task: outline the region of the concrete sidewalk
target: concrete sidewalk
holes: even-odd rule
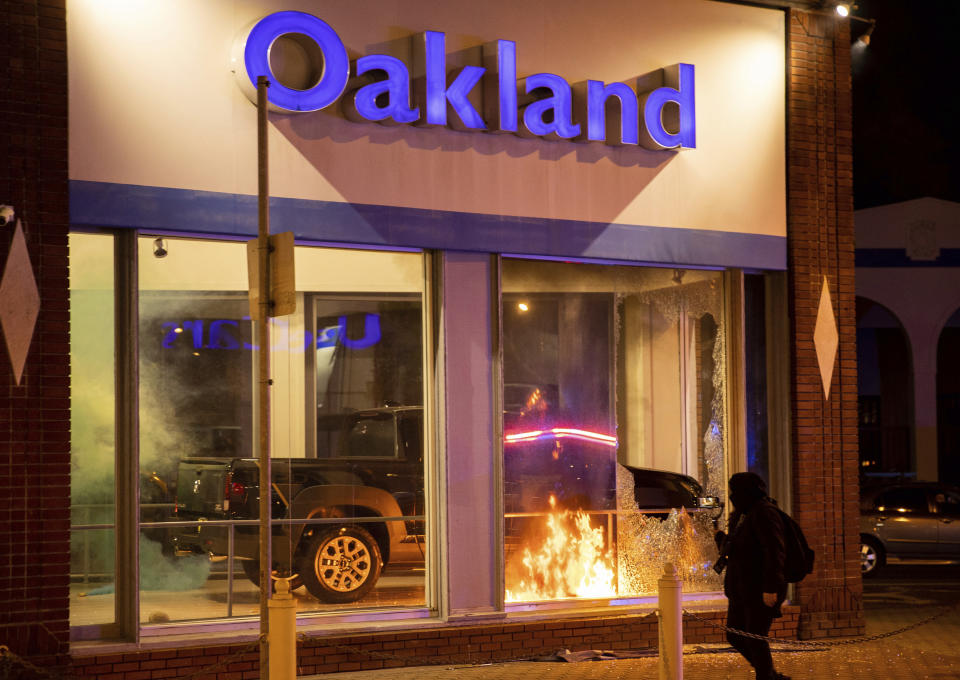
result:
[[[904,680],[960,678],[960,610],[954,609],[937,620],[896,636],[875,641],[831,647],[825,650],[798,651],[796,646],[779,652],[785,645],[773,646],[776,669],[796,680],[803,679],[844,680],[849,679]],[[447,680],[504,680],[516,678],[562,680],[632,680],[657,678],[657,658],[653,656],[645,658],[580,662],[576,663],[523,661],[476,666],[439,665],[337,673],[325,675],[307,676],[311,680],[418,680],[425,677]],[[684,676],[701,680],[753,680],[754,674],[743,658],[719,645],[687,645],[684,656]],[[871,609],[867,614],[867,636],[897,629],[935,613],[936,608],[905,608]]]

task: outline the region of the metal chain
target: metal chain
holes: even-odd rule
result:
[[[729,627],[699,616],[687,610],[683,610],[685,614],[696,620],[706,623],[713,627],[738,636],[751,639],[762,640],[772,643],[798,645],[811,647],[826,648],[866,643],[895,636],[914,629],[931,622],[958,608],[959,604],[949,607],[944,607],[939,611],[923,619],[901,628],[869,636],[829,641],[808,641],[769,637]]]
[[[17,666],[30,671],[42,677],[48,678],[51,680],[63,680],[74,676],[68,675],[64,676],[59,674],[55,675],[52,671],[42,668],[23,658],[16,654],[5,645],[0,645],[0,667],[3,671],[2,679],[10,677],[10,671]]]
[[[769,637],[733,628],[702,617],[688,610],[683,610],[683,614],[717,629],[746,638],[766,641],[770,643],[796,645],[822,649],[866,643],[899,635],[927,624],[959,608],[959,604],[949,607],[945,607],[925,618],[897,629],[869,636],[829,641],[808,641]],[[452,658],[426,657],[411,655],[402,656],[380,651],[362,649],[353,645],[331,644],[332,648],[375,659],[395,661],[414,662],[424,666],[453,664],[467,666],[489,665],[493,662],[468,657],[462,660]],[[9,678],[11,669],[18,666],[50,680],[72,680],[78,677],[70,673],[58,674],[38,666],[18,655],[4,645],[0,645],[0,678]],[[262,637],[215,663],[197,670],[183,679],[188,680],[215,672],[235,660],[259,647]],[[296,638],[301,642],[315,642],[322,646],[325,642],[301,633]],[[523,659],[504,659],[495,663],[505,663]],[[660,630],[660,644],[662,649],[662,630]],[[655,613],[659,618],[659,609]]]
[[[464,660],[456,660],[452,657],[445,658],[439,657],[426,657],[411,655],[400,656],[392,653],[372,650],[364,650],[356,646],[341,644],[327,644],[323,640],[310,637],[303,633],[297,635],[299,642],[316,642],[321,646],[326,646],[375,659],[394,661],[416,661],[420,665],[449,665],[478,666],[491,665],[491,663],[505,663],[516,659],[508,659],[495,662],[482,660],[468,657]]]
[[[73,680],[78,677],[71,672],[57,673],[40,667],[27,660],[13,652],[6,645],[0,645],[0,669],[3,673],[0,678],[5,679],[10,677],[10,670],[17,666],[49,680]],[[213,673],[230,663],[259,647],[263,636],[259,636],[257,641],[250,644],[225,657],[216,663],[201,668],[186,676],[182,680],[191,680],[200,676]]]
[[[204,667],[190,674],[183,680],[191,680],[202,675],[210,674],[225,666],[231,662],[252,651],[259,648],[261,642],[265,639],[266,635],[260,635],[255,642],[249,644],[224,658],[218,662],[209,666]]]

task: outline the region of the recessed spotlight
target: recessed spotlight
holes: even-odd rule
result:
[[[524,312],[528,311],[530,309],[529,308],[528,304],[524,302],[519,302],[518,307],[519,311]]]

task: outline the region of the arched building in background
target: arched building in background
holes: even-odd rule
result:
[[[925,480],[960,482],[960,282],[960,204],[928,197],[855,212],[859,417],[861,471],[868,475],[900,475]]]

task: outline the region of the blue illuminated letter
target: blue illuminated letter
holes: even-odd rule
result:
[[[695,103],[695,70],[693,65],[681,63],[664,69],[665,86],[648,93],[641,98],[643,113],[641,136],[641,144],[648,148],[658,150],[676,148],[691,149],[696,147]],[[666,129],[667,124],[677,132],[671,132]]]
[[[195,320],[193,321],[186,321],[181,325],[185,330],[188,326],[191,330],[192,340],[194,349],[200,350],[204,347],[204,320]]]
[[[320,329],[317,334],[315,347],[318,349],[333,347],[335,346],[343,330],[340,324]]]
[[[357,76],[376,70],[385,72],[388,78],[384,81],[379,81],[362,87],[344,101],[350,105],[346,107],[346,114],[352,119],[360,118],[372,121],[380,121],[389,118],[399,123],[411,123],[419,118],[419,109],[410,107],[410,90],[409,73],[405,64],[398,59],[385,55],[370,55],[358,59],[356,63],[356,72]],[[378,106],[377,97],[387,94],[387,105]]]
[[[483,45],[483,62],[488,74],[484,81],[483,93],[484,99],[484,112],[491,132],[516,132],[518,124],[517,101],[517,84],[516,45],[513,41],[500,40]]]
[[[569,84],[561,77],[553,74],[541,73],[526,77],[526,90],[528,94],[541,87],[550,90],[552,96],[535,101],[525,107],[523,119],[525,128],[534,136],[554,135],[565,140],[580,135],[580,125],[572,123],[572,93]],[[544,115],[552,111],[552,121],[547,122]]]
[[[179,324],[172,322],[165,322],[161,325],[164,332],[164,337],[162,341],[162,348],[169,349],[173,347],[173,343],[178,334],[176,330],[179,326]]]
[[[608,85],[600,81],[590,80],[587,83],[586,102],[587,136],[588,141],[606,141],[606,129],[607,125],[606,102],[611,97],[618,97],[620,112],[620,133],[618,142],[607,142],[614,143],[635,145],[639,143],[638,124],[638,102],[636,94],[630,87],[622,83],[612,83]]]
[[[364,335],[361,339],[355,340],[350,339],[347,334],[347,316],[340,317],[338,321],[342,332],[340,339],[344,346],[351,349],[363,349],[371,347],[377,343],[381,338],[380,319],[379,314],[365,314]]]
[[[211,322],[210,326],[208,347],[215,349],[238,349],[240,344],[236,337],[227,329],[231,327],[239,331],[239,323],[234,320],[216,320]]]
[[[336,32],[327,24],[315,16],[301,12],[291,11],[283,11],[268,15],[255,24],[247,36],[243,52],[243,62],[247,78],[253,86],[255,93],[257,77],[261,75],[268,76],[271,82],[268,92],[268,101],[274,106],[287,112],[314,111],[325,108],[337,100],[345,89],[349,75],[349,61],[345,47]],[[290,34],[303,34],[314,40],[323,52],[323,75],[315,86],[306,90],[291,89],[276,81],[270,68],[269,57],[271,47],[278,38]]]
[[[450,121],[450,125],[457,129],[485,129],[485,123],[468,98],[470,92],[479,81],[485,72],[484,68],[466,65],[448,88],[446,84],[447,80],[445,45],[445,33],[428,31],[417,36],[414,43],[414,55],[415,63],[422,68],[415,68],[415,72],[423,71],[425,75],[424,82],[417,87],[417,101],[424,110],[423,123],[427,125],[448,125],[447,107],[448,103],[459,118]]]

